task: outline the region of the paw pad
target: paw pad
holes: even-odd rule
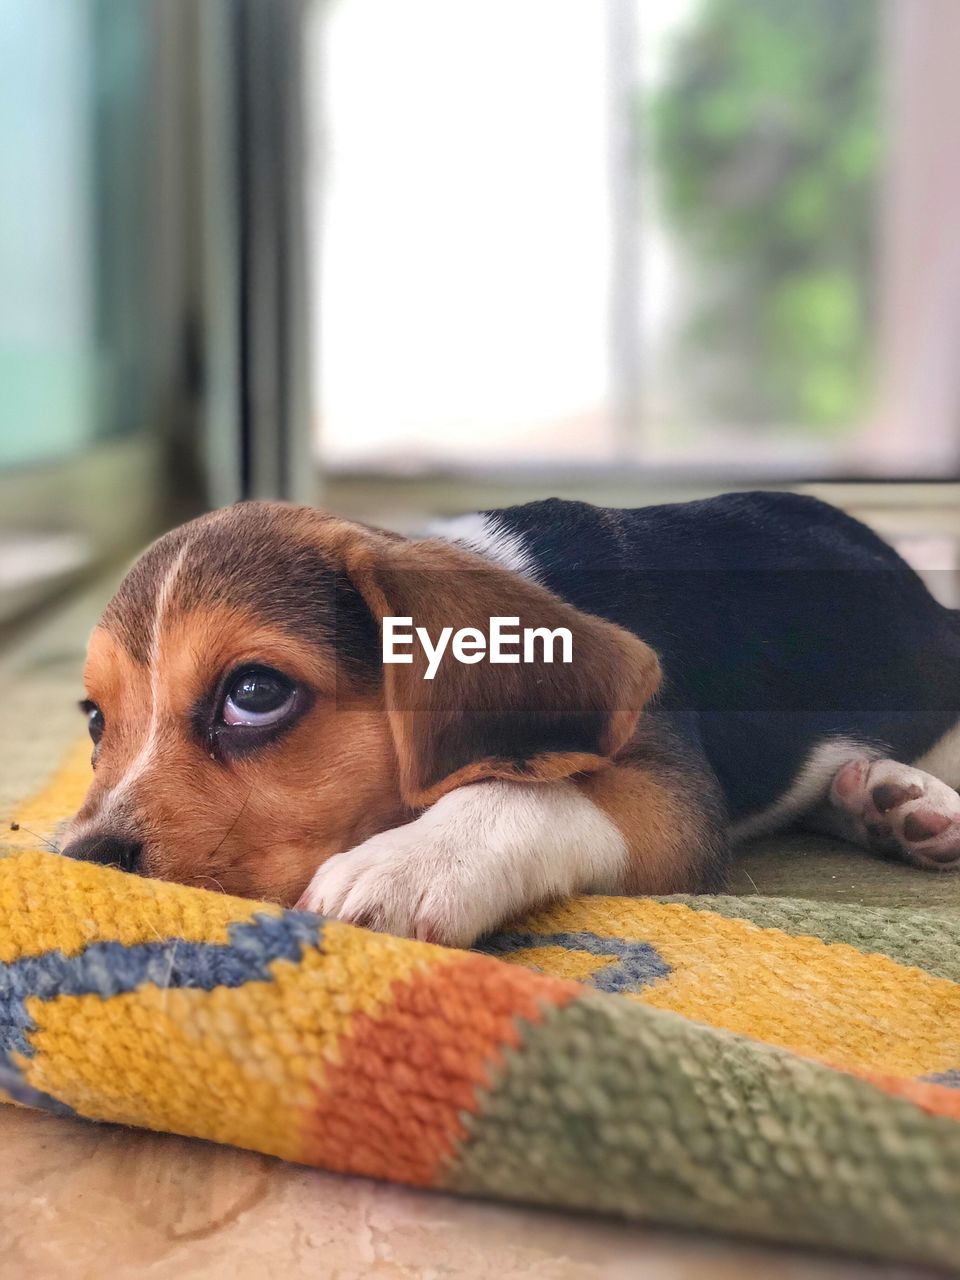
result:
[[[960,863],[960,795],[939,779],[891,759],[850,761],[838,771],[831,788],[831,802],[851,824],[857,840],[877,852],[902,856],[922,866],[941,868]]]
[[[872,791],[873,804],[880,813],[885,813],[900,806],[909,800],[920,798],[923,794],[923,788],[916,784],[906,786],[893,783],[879,783]]]
[[[903,824],[903,832],[907,839],[911,841],[921,842],[940,834],[953,824],[953,820],[945,815],[929,812],[914,812],[907,814]]]

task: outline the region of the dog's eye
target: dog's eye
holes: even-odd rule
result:
[[[228,685],[221,712],[221,718],[224,724],[234,726],[267,726],[278,724],[290,714],[296,702],[297,688],[289,679],[277,672],[266,668],[249,668],[236,675]]]
[[[89,733],[94,745],[98,744],[104,731],[104,715],[97,704],[89,700],[85,700],[80,703],[80,707],[87,719]]]

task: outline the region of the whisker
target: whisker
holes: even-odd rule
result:
[[[232,823],[213,850],[208,854],[204,860],[209,860],[215,856],[235,829],[251,797],[254,787],[252,783],[251,786]]]
[[[190,878],[194,881],[205,880],[211,881],[223,893],[227,893],[220,881],[210,875],[196,874]]]
[[[22,830],[37,840],[44,844],[54,852],[58,854],[62,853],[61,848],[53,841],[23,826],[18,821],[12,821],[9,826],[10,832],[18,832]]]

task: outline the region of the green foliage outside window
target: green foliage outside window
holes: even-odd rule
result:
[[[832,434],[856,417],[869,387],[875,205],[881,142],[879,123],[880,0],[704,0],[701,12],[677,40],[668,76],[652,106],[653,153],[669,221],[684,250],[691,304],[680,355],[692,372],[693,394],[702,412],[748,424],[800,424]]]

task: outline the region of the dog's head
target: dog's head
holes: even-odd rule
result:
[[[323,860],[397,824],[457,785],[482,779],[551,780],[598,768],[627,742],[660,677],[655,654],[640,641],[613,625],[577,611],[534,583],[447,543],[413,541],[301,507],[253,502],[208,515],[171,532],[151,546],[126,577],[91,638],[85,677],[94,771],[90,792],[68,831],[65,853],[164,878],[292,904]],[[493,616],[517,616],[524,627],[568,628],[574,640],[570,664],[459,662],[449,655],[432,680],[424,680],[426,659],[414,645],[409,664],[383,665],[380,627],[385,616],[407,617],[435,637],[443,627],[487,629]]]

